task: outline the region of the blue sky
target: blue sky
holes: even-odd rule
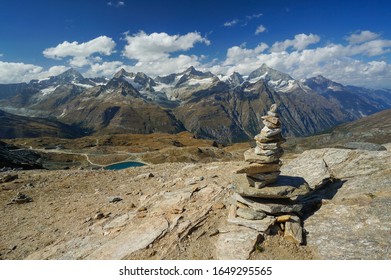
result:
[[[287,73],[298,79],[320,74],[342,83],[378,88],[391,88],[391,1],[291,0],[252,0],[230,1],[215,0],[203,1],[136,1],[80,0],[57,1],[0,0],[0,83],[18,82],[55,75],[71,67],[75,68],[86,76],[111,76],[121,68],[134,72],[142,71],[152,76],[162,75],[182,71],[192,65],[201,70],[226,75],[236,71],[246,75],[264,63],[271,67]]]

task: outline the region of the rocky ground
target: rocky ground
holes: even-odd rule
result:
[[[391,155],[389,151],[370,151],[339,149],[309,150],[300,155],[283,159],[282,175],[301,176],[313,187],[326,178],[334,178],[336,183],[314,191],[311,198],[316,207],[304,213],[307,245],[300,246],[283,239],[278,232],[271,236],[256,236],[245,227],[233,227],[227,223],[228,199],[232,194],[231,175],[242,161],[198,163],[163,163],[116,171],[92,170],[53,170],[9,171],[0,173],[0,255],[0,259],[228,259],[391,259],[389,233],[391,226],[391,220],[388,209],[391,204],[390,180]],[[23,200],[21,194],[30,199]]]

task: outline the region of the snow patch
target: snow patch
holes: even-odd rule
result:
[[[60,86],[55,86],[57,87],[49,87],[41,90],[42,96],[44,96],[52,93]]]
[[[196,79],[193,78],[189,80],[188,83],[190,86],[195,85],[202,85],[209,84],[213,83],[213,78]]]
[[[83,84],[78,83],[74,81],[71,83],[77,86],[85,88],[90,88],[94,86],[91,86],[93,85]]]

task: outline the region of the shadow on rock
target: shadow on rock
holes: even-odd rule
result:
[[[321,208],[323,200],[331,200],[346,181],[347,180],[343,180],[332,178],[328,178],[323,184],[314,190],[308,195],[299,199],[303,206],[302,213],[303,222],[304,221],[314,214],[317,211]]]

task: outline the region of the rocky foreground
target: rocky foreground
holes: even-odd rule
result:
[[[249,259],[391,259],[391,241],[390,237],[391,221],[390,211],[391,201],[391,152],[338,149],[321,149],[306,151],[294,159],[282,161],[281,176],[302,177],[313,190],[300,201],[305,205],[300,214],[304,230],[304,246],[287,241],[277,229],[273,236],[265,235],[245,226],[233,226],[227,221],[229,202],[233,194],[232,174],[243,165],[243,161],[215,162],[202,164],[174,163],[159,164],[128,169],[120,171],[105,171],[75,170],[53,171],[37,170],[0,172],[0,234],[2,238],[0,244],[0,259]],[[276,226],[277,221],[270,218],[270,227]]]

